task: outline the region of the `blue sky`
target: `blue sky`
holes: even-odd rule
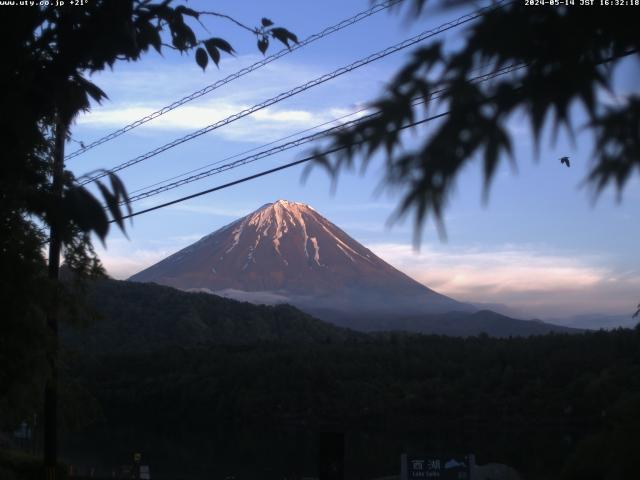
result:
[[[594,206],[586,189],[579,186],[590,166],[590,135],[579,134],[575,146],[562,134],[553,148],[546,134],[537,162],[527,124],[515,117],[511,124],[517,160],[517,173],[505,162],[495,178],[488,204],[482,204],[482,185],[479,166],[473,163],[462,173],[444,218],[449,240],[441,242],[432,222],[425,228],[419,252],[412,247],[413,224],[409,221],[386,225],[399,199],[398,191],[375,194],[383,169],[374,161],[366,174],[342,173],[335,194],[325,173],[317,169],[305,184],[301,184],[302,166],[136,218],[127,239],[115,230],[99,253],[111,275],[124,278],[258,207],[280,198],[308,203],[384,259],[430,287],[464,301],[507,304],[525,316],[551,317],[591,312],[629,313],[640,298],[640,262],[637,252],[640,182],[634,177],[619,204],[613,191],[605,192]],[[188,133],[460,15],[461,11],[429,13],[411,24],[402,16],[383,12],[283,58],[164,116],[68,162],[78,176],[98,168],[109,168]],[[121,172],[128,189],[134,190],[327,121],[362,107],[377,95],[410,53],[410,48],[317,87]],[[228,39],[239,53],[202,73],[191,56],[181,56],[168,50],[163,58],[153,52],[134,64],[117,63],[113,70],[94,75],[93,80],[108,93],[110,99],[79,118],[72,130],[73,138],[88,143],[140,117],[260,59],[253,36],[220,19],[206,19],[211,34]],[[189,1],[191,8],[224,12],[252,26],[264,15],[304,38],[369,7],[366,0],[311,2],[278,1],[274,2]],[[301,157],[308,147],[302,147],[134,204],[136,210],[242,177]],[[638,65],[629,65],[616,76],[623,93],[631,93]],[[443,34],[452,47],[462,42],[463,27]],[[559,156],[571,156],[572,166],[569,170],[558,163]],[[198,35],[210,35],[195,26]],[[68,152],[78,148],[71,142]]]

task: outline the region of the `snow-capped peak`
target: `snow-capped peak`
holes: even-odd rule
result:
[[[185,289],[204,288],[215,291],[231,288],[248,292],[262,291],[281,292],[314,302],[327,302],[325,308],[334,308],[338,304],[346,302],[360,308],[362,302],[371,303],[373,309],[403,306],[406,298],[412,295],[428,299],[440,297],[395,269],[306,204],[281,199],[266,205],[206,237],[159,263],[134,276],[132,280],[162,283]],[[456,303],[443,297],[442,301]]]

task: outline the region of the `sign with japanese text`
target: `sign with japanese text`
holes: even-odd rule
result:
[[[434,479],[443,480],[472,480],[471,472],[473,460],[473,455],[422,455],[416,456],[402,455],[401,470],[402,475],[400,480],[430,480]]]

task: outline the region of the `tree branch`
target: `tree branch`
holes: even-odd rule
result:
[[[163,42],[160,44],[164,47],[172,49],[178,51],[180,51],[181,50],[172,45]]]
[[[238,26],[255,34],[259,33],[257,29],[249,27],[241,22],[228,15],[215,12],[207,11],[200,11],[199,14],[202,15],[209,15],[218,17],[226,19],[232,22]]]

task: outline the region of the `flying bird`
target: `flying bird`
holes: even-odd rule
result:
[[[569,157],[566,156],[561,158],[560,159],[561,164],[565,164],[568,167],[570,167],[570,164]]]

